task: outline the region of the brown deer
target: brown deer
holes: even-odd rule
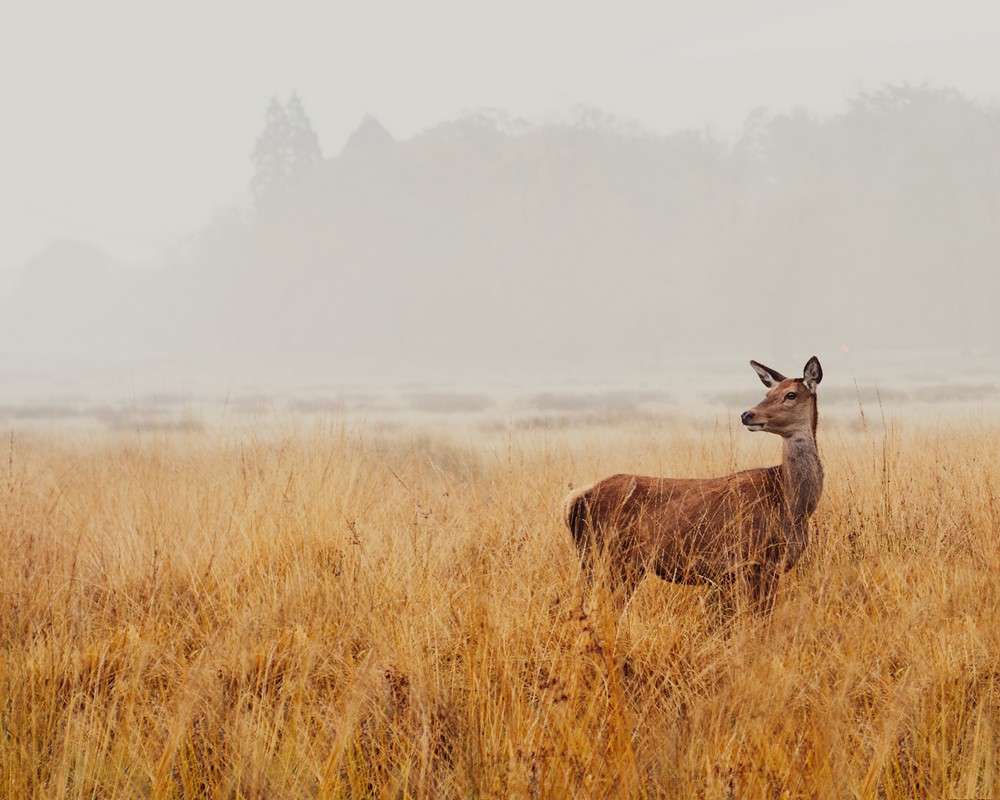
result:
[[[690,584],[740,581],[756,611],[770,612],[779,576],[796,564],[808,544],[808,521],[819,501],[824,477],[815,439],[818,417],[816,389],[823,375],[819,360],[813,356],[805,365],[802,378],[791,379],[755,361],[749,362],[768,390],[763,401],[740,416],[747,430],[776,433],[783,438],[783,463],[777,466],[744,470],[724,477],[701,479],[676,479],[624,474],[613,475],[572,493],[564,504],[565,518],[589,577],[598,559],[604,558],[611,578],[626,600],[648,569],[667,581]]]

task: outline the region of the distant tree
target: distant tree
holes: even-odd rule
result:
[[[317,136],[305,111],[297,92],[293,92],[285,107],[285,111],[288,127],[287,149],[290,175],[292,180],[296,180],[306,174],[323,159]]]
[[[374,117],[370,115],[366,115],[358,127],[348,138],[341,153],[348,154],[358,152],[375,152],[380,151],[394,144],[394,139],[387,129]]]
[[[288,180],[286,150],[290,127],[287,114],[276,96],[272,98],[266,113],[264,128],[258,138],[252,156],[254,174],[251,180],[251,188],[258,201],[275,196],[286,186]]]
[[[877,236],[883,241],[884,293],[905,309],[927,302],[918,328],[939,331],[935,339],[960,346],[968,352],[995,347],[997,274],[995,254],[1000,243],[996,222],[1000,187],[1000,134],[985,109],[955,89],[928,85],[891,85],[852,99],[842,122],[848,147],[846,164],[863,177],[864,197],[875,199],[867,218],[875,222]]]
[[[283,106],[276,96],[272,98],[266,113],[264,128],[257,140],[252,156],[254,174],[251,180],[251,188],[258,204],[268,205],[280,201],[290,186],[307,174],[322,158],[318,140],[297,93],[293,92],[288,102]]]

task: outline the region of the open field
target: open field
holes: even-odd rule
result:
[[[728,419],[696,428],[649,417],[607,425],[457,433],[333,423],[283,430],[193,430],[19,435],[11,439],[0,470],[0,699],[0,795],[7,797],[812,797],[827,798],[1000,797],[1000,426],[970,415],[953,423],[821,421],[819,439],[828,478],[805,559],[784,578],[770,623],[730,609],[717,592],[647,580],[621,620],[593,602],[580,610],[581,576],[558,507],[568,488],[618,470],[704,477],[779,460],[777,438],[734,430]]]

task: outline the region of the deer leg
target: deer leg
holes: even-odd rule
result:
[[[620,608],[624,611],[646,572],[640,566],[630,560],[619,565],[612,572],[611,576],[614,583],[613,592]]]
[[[766,564],[754,564],[746,564],[737,574],[737,585],[743,601],[752,612],[765,616],[770,614],[773,607],[779,573],[776,569]]]
[[[774,605],[780,573],[775,566],[766,564],[755,566],[752,578],[750,598],[755,612],[763,616],[770,616]]]
[[[595,576],[598,570],[598,565],[594,556],[593,548],[585,545],[578,549],[579,562],[581,569],[581,578],[578,583],[578,595],[579,609],[582,617],[586,617],[586,606],[595,582]]]

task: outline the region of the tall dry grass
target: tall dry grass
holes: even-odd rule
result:
[[[639,423],[610,428],[497,435],[378,434],[340,425],[278,435],[246,433],[13,439],[0,474],[0,795],[20,797],[997,797],[1000,734],[1000,425],[910,423],[871,433],[826,425],[819,434],[828,480],[805,560],[784,578],[770,622],[735,612],[710,589],[672,586],[650,578],[620,620],[599,603],[580,610],[580,574],[558,507],[568,487],[620,469],[674,475],[710,475],[777,459],[778,443],[721,425],[702,429]]]

